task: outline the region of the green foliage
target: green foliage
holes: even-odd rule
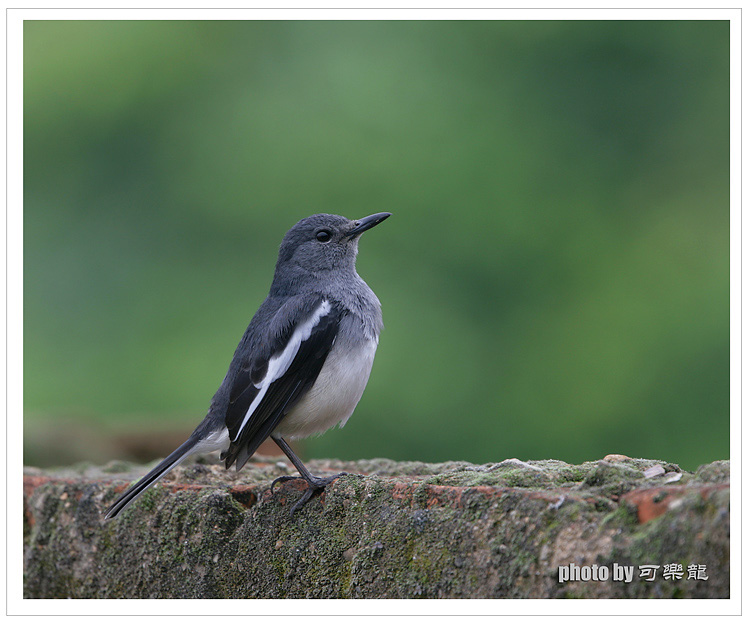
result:
[[[307,453],[348,458],[387,456],[395,459],[497,461],[506,457],[590,460],[612,453],[666,458],[688,468],[729,454],[729,345],[728,22],[631,22],[298,22],[26,21],[24,45],[24,371],[26,419],[73,412],[100,426],[124,430],[172,422],[190,428],[202,418],[244,328],[267,291],[281,235],[298,219],[318,211],[355,217],[388,209],[395,216],[362,241],[358,269],[383,302],[386,327],[366,396],[346,428],[307,443]]]

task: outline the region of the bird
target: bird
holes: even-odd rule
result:
[[[212,399],[206,416],[184,443],[120,496],[105,512],[105,520],[115,518],[144,492],[192,454],[220,451],[226,470],[234,465],[238,472],[269,436],[290,460],[300,476],[286,475],[275,479],[271,485],[271,494],[278,482],[302,478],[308,486],[291,509],[292,516],[312,498],[345,472],[327,478],[312,475],[288,444],[287,439],[305,438],[346,423],[362,396],[369,378],[383,325],[380,300],[355,270],[360,235],[392,216],[386,211],[355,220],[332,214],[316,214],[300,220],[283,236],[269,293],[252,318],[235,351],[224,379]]]

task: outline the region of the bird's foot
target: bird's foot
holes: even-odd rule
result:
[[[301,498],[295,503],[291,509],[290,514],[292,516],[316,495],[320,493],[330,484],[337,479],[347,474],[345,471],[330,477],[313,477],[309,480],[305,479],[308,485]],[[273,496],[274,486],[279,482],[285,482],[290,480],[303,479],[305,477],[286,475],[278,478],[274,480],[271,486],[271,492]]]

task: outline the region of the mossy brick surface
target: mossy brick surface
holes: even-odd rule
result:
[[[348,471],[292,518],[289,510],[304,488],[301,480],[281,484],[272,496],[268,488],[273,478],[294,472],[276,458],[259,458],[240,472],[226,472],[207,457],[177,469],[113,521],[103,521],[103,511],[145,468],[117,462],[103,467],[85,465],[57,470],[26,469],[24,479],[25,598],[727,598],[729,594],[729,462],[717,461],[690,474],[667,462],[613,456],[575,466],[557,460],[531,461],[508,460],[493,464],[396,462],[382,459],[355,462],[311,461],[309,466],[315,475]],[[559,582],[559,567],[607,566],[609,580]],[[633,566],[635,576],[629,584],[611,579],[613,564]],[[659,565],[653,582],[638,576],[641,565]],[[683,577],[664,578],[664,565],[682,565]],[[688,578],[693,565],[702,565],[702,579]]]

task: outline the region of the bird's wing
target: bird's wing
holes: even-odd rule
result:
[[[223,456],[227,469],[235,462],[238,471],[258,447],[272,432],[283,418],[314,383],[333,345],[338,330],[341,312],[334,304],[321,296],[311,300],[301,301],[294,310],[280,308],[272,324],[280,330],[269,338],[271,350],[257,349],[259,354],[250,354],[243,363],[231,387],[225,421],[230,437],[230,446]],[[305,314],[299,314],[300,309],[313,310]]]

